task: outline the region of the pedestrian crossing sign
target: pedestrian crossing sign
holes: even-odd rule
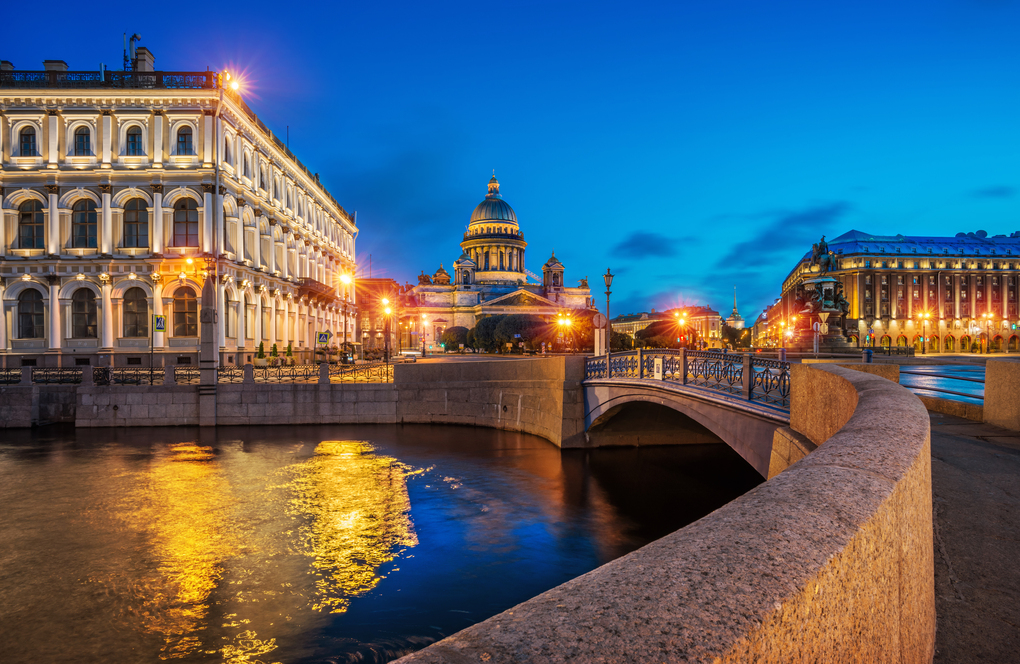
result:
[[[166,328],[166,315],[153,315],[153,327],[154,331],[164,332]]]
[[[328,345],[329,342],[332,335],[332,333],[328,331],[324,332],[318,332],[317,335],[316,343],[320,345]]]

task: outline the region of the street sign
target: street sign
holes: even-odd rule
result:
[[[320,332],[316,333],[316,343],[319,345],[328,345],[329,342],[332,335],[331,332],[327,331],[325,332]]]
[[[598,312],[592,319],[592,323],[595,329],[602,329],[606,328],[607,320],[606,316]]]
[[[869,327],[867,331],[868,335],[873,335],[874,333],[874,329],[870,327]]]
[[[655,358],[653,364],[653,375],[654,379],[659,380],[663,380],[663,362],[662,358]]]
[[[153,315],[153,327],[154,331],[164,332],[166,328],[166,315]]]

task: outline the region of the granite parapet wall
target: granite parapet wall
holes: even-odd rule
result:
[[[793,379],[808,391],[792,407],[809,407],[813,414],[802,419],[791,415],[791,426],[806,426],[800,434],[820,444],[816,450],[769,481],[690,526],[398,661],[408,664],[482,661],[503,662],[931,662],[934,654],[935,618],[929,419],[921,402],[906,389],[880,377],[833,366],[803,367]]]

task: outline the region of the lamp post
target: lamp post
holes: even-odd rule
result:
[[[927,343],[926,326],[927,322],[931,315],[930,312],[923,312],[920,316],[922,323],[922,354],[926,354],[926,341]]]
[[[611,352],[611,334],[610,303],[611,285],[614,277],[608,267],[604,277],[604,281],[606,288],[606,343],[607,377],[611,378],[611,366],[610,362]]]
[[[422,358],[426,357],[426,335],[427,315],[422,313],[422,328],[421,332],[422,348]]]
[[[388,298],[383,298],[382,302],[385,307],[384,311],[386,316],[384,324],[384,333],[385,337],[384,342],[384,362],[388,364],[389,358],[389,345],[390,323],[390,316],[392,309],[388,306],[389,302]]]
[[[990,354],[991,337],[990,332],[990,322],[994,315],[990,312],[987,312],[981,316],[986,319],[986,335],[985,354]]]
[[[343,307],[344,321],[343,325],[344,327],[343,358],[342,363],[347,365],[348,321],[348,288],[352,281],[351,276],[345,273],[340,276],[340,280],[344,287]]]

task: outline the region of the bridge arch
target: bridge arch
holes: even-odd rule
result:
[[[587,380],[584,384],[585,415],[584,419],[585,441],[588,446],[638,444],[683,444],[685,437],[689,435],[699,442],[722,441],[731,447],[764,477],[767,477],[774,431],[788,424],[788,415],[724,395],[702,393],[663,383]],[[642,404],[651,404],[677,412],[681,417],[669,417]],[[635,414],[657,414],[665,420],[639,419]],[[681,425],[681,430],[670,435],[666,428],[667,423]],[[620,424],[634,424],[630,430]]]

